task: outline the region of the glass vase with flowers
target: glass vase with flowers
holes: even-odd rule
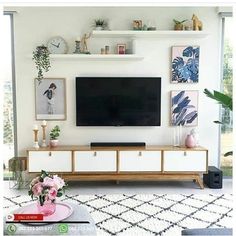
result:
[[[63,179],[56,175],[52,175],[43,170],[42,169],[40,176],[38,176],[31,181],[30,185],[30,189],[28,193],[33,200],[35,196],[38,200],[37,203],[38,213],[43,215],[46,216],[52,215],[56,210],[56,197],[60,197],[64,194],[66,185],[65,181]]]

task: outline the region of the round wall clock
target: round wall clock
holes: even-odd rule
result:
[[[62,37],[58,36],[57,36],[55,37],[54,37],[48,40],[47,46],[50,53],[53,54],[63,54],[67,53],[68,49],[68,46],[66,42]]]

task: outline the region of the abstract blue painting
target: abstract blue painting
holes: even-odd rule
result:
[[[174,83],[198,83],[199,79],[199,59],[200,47],[198,46],[176,46],[172,47],[172,75],[171,82]]]
[[[171,125],[176,126],[180,125],[185,126],[197,126],[198,120],[198,91],[190,90],[185,90],[180,91],[171,91]]]

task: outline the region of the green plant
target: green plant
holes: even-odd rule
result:
[[[207,89],[204,89],[204,94],[206,94],[206,96],[214,100],[215,100],[221,105],[227,109],[230,109],[228,110],[233,111],[233,104],[232,97],[218,91],[215,91],[215,90],[212,92]],[[233,155],[233,151],[230,151],[226,153],[223,155],[226,156]],[[214,121],[214,123],[221,124],[223,123],[220,121]]]
[[[50,140],[57,140],[58,136],[59,138],[60,133],[60,129],[58,125],[57,125],[51,130],[50,135]]]
[[[15,185],[17,189],[20,189],[22,187],[23,183],[22,171],[24,171],[25,170],[23,164],[23,160],[19,157],[14,157],[10,159],[8,165],[9,163],[9,171],[13,172],[12,173],[13,180],[17,181]]]
[[[107,22],[105,20],[101,19],[95,19],[94,22],[93,26],[96,27],[100,27],[105,28],[107,26]]]
[[[177,25],[178,24],[182,24],[187,21],[187,19],[180,21],[173,19],[174,23]]]
[[[47,47],[43,45],[35,47],[37,48],[33,52],[33,58],[32,58],[35,62],[36,69],[38,70],[37,81],[38,79],[39,83],[42,81],[43,77],[43,72],[48,72],[50,67],[51,67],[50,63],[49,52]]]

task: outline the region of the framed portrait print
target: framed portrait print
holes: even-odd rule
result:
[[[117,44],[117,53],[120,54],[125,54],[126,46],[126,44]]]
[[[35,104],[36,120],[66,120],[66,83],[64,78],[44,78],[41,83],[38,83],[37,79],[35,79]]]
[[[133,20],[133,30],[142,30],[142,20]]]
[[[179,90],[177,91],[171,91],[171,125],[174,126],[180,126],[178,125],[187,126],[197,126],[198,122],[198,91],[194,90]]]

